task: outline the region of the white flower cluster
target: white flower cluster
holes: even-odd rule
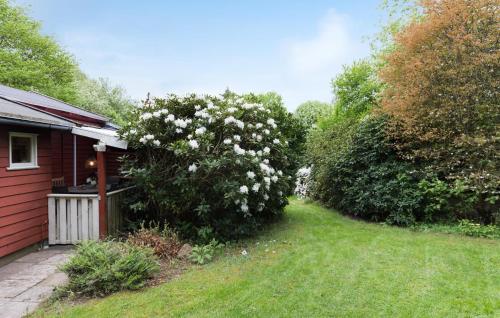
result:
[[[143,121],[149,120],[150,119],[154,117],[155,118],[160,118],[161,116],[169,113],[168,109],[161,109],[152,113],[148,112],[144,112],[144,113],[140,115],[139,119]]]
[[[203,127],[200,127],[195,130],[195,134],[198,135],[202,135],[207,131],[206,127],[202,126]]]
[[[190,119],[183,119],[179,118],[174,121],[175,126],[181,128],[186,128],[188,124],[189,124],[193,121]]]
[[[247,152],[244,149],[240,148],[241,147],[237,144],[235,144],[233,148],[234,148],[234,152],[238,155],[243,155]]]
[[[296,180],[295,184],[296,186],[294,192],[300,199],[303,199],[309,196],[309,191],[311,184],[311,173],[312,167],[302,167],[297,171],[296,176]]]
[[[199,148],[199,142],[198,144],[197,140],[189,140],[188,142],[189,146],[193,149],[195,149]]]
[[[274,130],[275,129],[277,128],[277,124],[276,124],[274,119],[273,118],[269,118],[267,121],[267,124],[271,126]]]
[[[147,112],[145,113],[143,113],[140,117],[141,120],[147,120],[152,118],[154,116],[151,113]]]
[[[175,116],[174,114],[170,114],[165,118],[164,122],[165,120],[165,123],[172,122],[175,120]]]
[[[224,119],[224,123],[227,125],[231,124],[235,124],[238,128],[243,129],[244,129],[244,122],[235,118],[236,117],[230,116]]]
[[[139,143],[140,142],[144,144],[147,144],[148,142],[152,142],[152,144],[156,146],[160,146],[161,144],[161,142],[159,140],[155,139],[155,136],[151,134],[147,134],[139,139]]]
[[[248,187],[245,185],[241,186],[240,187],[240,193],[244,194],[248,194]]]
[[[194,172],[192,173],[196,172],[197,168],[196,164],[192,163],[194,164],[192,164],[188,167],[188,171],[190,172]]]
[[[208,109],[209,108],[204,108],[206,109],[197,110],[194,114],[194,116],[200,118],[204,119],[208,119],[210,121],[212,120],[212,116],[209,114]]]
[[[262,105],[254,103],[248,104],[250,103],[244,103],[242,106],[243,109],[249,110],[255,108],[262,111],[265,109],[262,106]]]

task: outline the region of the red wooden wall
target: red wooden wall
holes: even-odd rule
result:
[[[48,222],[48,201],[47,196],[51,191],[52,186],[51,179],[64,176],[66,185],[73,186],[73,135],[69,132],[44,129],[36,129],[18,126],[0,126],[0,257],[6,255],[43,240],[47,238]],[[38,134],[38,164],[41,168],[11,171],[5,169],[9,166],[8,131],[34,133]],[[98,141],[85,137],[77,136],[77,184],[85,183],[85,179],[95,170],[85,168],[85,161],[94,154],[93,145]],[[106,153],[107,175],[119,175],[119,164],[117,158],[126,152],[109,147]]]
[[[126,154],[127,152],[123,150],[115,148],[108,147],[106,151],[106,167],[107,175],[110,176],[116,176],[120,175],[120,163],[118,159],[120,157]]]
[[[48,219],[47,194],[51,192],[52,164],[50,130],[23,128],[25,127],[0,126],[0,257],[11,253],[47,238],[47,225]],[[33,169],[9,171],[5,168],[9,167],[8,148],[8,131],[34,133],[38,134],[38,169]]]

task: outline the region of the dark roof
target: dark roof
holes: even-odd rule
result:
[[[74,126],[74,124],[57,116],[54,116],[45,112],[5,99],[0,97],[0,118],[5,118],[9,120],[17,121],[20,123],[24,122],[39,123],[50,125],[61,126],[70,128]]]
[[[4,85],[0,85],[0,95],[8,99],[31,105],[43,107],[56,110],[75,114],[100,121],[107,122],[108,118],[82,109],[48,96],[38,93],[31,91],[26,91],[9,87]]]

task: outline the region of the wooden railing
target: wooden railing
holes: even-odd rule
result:
[[[99,196],[96,194],[48,194],[48,201],[49,237],[49,244],[74,244],[83,240],[99,240]],[[121,211],[121,202],[127,191],[135,187],[129,187],[107,193],[106,197],[107,203],[107,229],[108,235],[118,234],[124,223],[124,217]]]
[[[133,186],[106,193],[107,195],[107,231],[108,235],[114,235],[118,234],[123,227],[124,221],[124,216],[121,210],[121,204],[128,191],[134,188]]]
[[[49,244],[74,244],[83,240],[99,240],[99,217],[98,194],[48,194]]]

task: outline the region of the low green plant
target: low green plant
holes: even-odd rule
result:
[[[192,248],[192,252],[188,257],[189,260],[194,263],[199,265],[203,265],[212,261],[215,254],[224,247],[224,244],[220,243],[214,239],[208,244],[204,245],[196,245]]]
[[[135,246],[127,243],[111,241],[98,242],[92,241],[86,241],[78,244],[75,253],[66,264],[61,267],[61,270],[69,276],[69,283],[60,291],[60,295],[67,295],[104,296],[122,290],[135,290],[143,287],[146,281],[154,275],[159,269],[159,265],[152,249],[148,248]]]
[[[426,201],[424,205],[425,221],[429,222],[430,221],[435,218],[437,214],[450,211],[449,202],[451,195],[448,185],[443,181],[436,178],[431,179],[433,180],[426,180],[428,179],[421,180],[418,184],[419,189],[423,195]]]
[[[460,221],[458,227],[462,233],[468,236],[478,237],[493,238],[500,238],[500,227],[493,225],[482,225],[478,223],[474,223],[465,219]]]
[[[420,232],[435,233],[441,233],[461,235],[469,236],[474,237],[480,237],[492,239],[500,239],[500,227],[493,225],[482,225],[478,223],[473,223],[471,220],[464,219],[457,223],[450,224],[444,223],[419,223],[411,226],[412,230]]]
[[[478,207],[478,203],[482,202],[481,194],[477,187],[471,184],[466,180],[456,179],[452,182],[443,181],[435,177],[421,180],[418,185],[423,197],[423,202],[425,217],[424,222],[433,222],[445,220],[449,220],[454,221],[462,219],[472,219],[487,223],[493,223],[495,217],[490,213],[482,213]],[[491,205],[494,205],[494,201]]]

